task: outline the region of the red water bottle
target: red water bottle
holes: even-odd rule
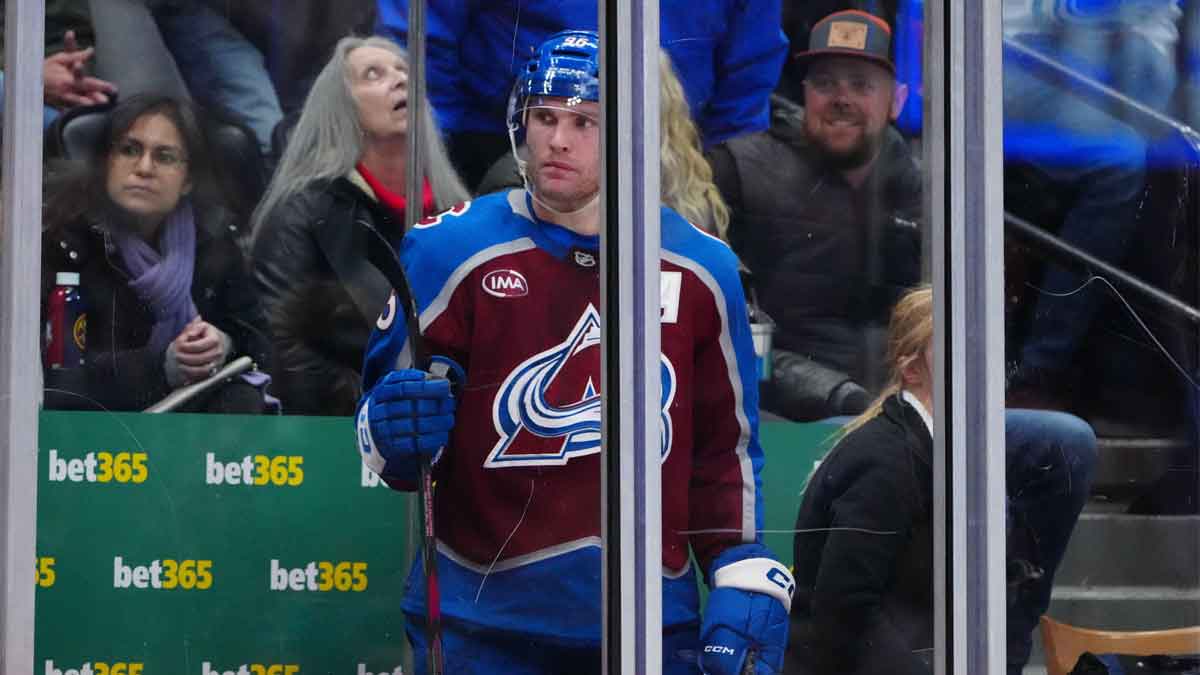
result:
[[[86,342],[86,315],[79,287],[80,281],[79,274],[74,272],[58,272],[56,276],[56,286],[48,299],[47,314],[45,362],[48,368],[55,369],[80,367],[84,365],[84,353]]]

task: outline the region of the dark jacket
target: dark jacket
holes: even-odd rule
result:
[[[372,235],[362,222],[380,231],[394,247],[403,232],[403,222],[346,178],[340,178],[328,183],[310,186],[275,208],[256,235],[253,253],[254,280],[264,303],[273,344],[274,382],[273,391],[281,400],[286,414],[352,415],[361,394],[361,371],[367,339],[390,294],[391,285],[367,259],[367,248]]]
[[[730,242],[752,274],[752,286],[761,306],[776,323],[773,392],[764,392],[764,407],[794,419],[814,419],[849,411],[827,409],[827,398],[838,385],[851,379],[869,388],[880,383],[872,362],[882,355],[882,335],[892,306],[903,292],[920,281],[920,251],[921,175],[901,135],[891,129],[871,174],[858,190],[848,184],[839,172],[824,165],[821,153],[808,142],[803,131],[803,110],[777,100],[770,131],[728,140],[709,153],[716,183],[731,210]]]
[[[110,410],[141,410],[171,393],[164,370],[165,348],[154,349],[147,344],[155,319],[151,309],[128,285],[129,277],[107,230],[95,221],[87,220],[49,228],[43,235],[42,294],[42,313],[45,320],[46,303],[58,272],[79,272],[80,288],[87,314],[85,362],[84,374],[46,371],[47,408],[95,409],[97,403]],[[251,356],[262,369],[268,370],[268,343],[262,330],[263,320],[245,260],[236,238],[238,231],[224,210],[198,208],[195,262],[191,294],[201,318],[229,335],[234,346],[228,360],[244,355]],[[57,392],[52,389],[66,389],[69,393]]]
[[[880,414],[841,440],[811,476],[797,518],[794,551],[796,590],[791,612],[791,634],[786,673],[809,675],[931,675],[928,663],[933,645],[932,488],[932,439],[918,411],[897,395],[887,398]]]

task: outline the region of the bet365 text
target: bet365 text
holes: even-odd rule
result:
[[[304,479],[303,456],[275,455],[247,455],[240,459],[227,462],[218,460],[214,453],[206,453],[205,480],[208,485],[228,485],[293,487],[301,485]]]
[[[120,555],[114,558],[113,587],[120,589],[186,590],[206,590],[211,588],[213,584],[212,560],[193,560],[155,559],[147,565],[128,565]]]
[[[123,483],[139,484],[146,481],[149,475],[146,452],[89,452],[81,458],[65,458],[60,456],[57,449],[49,449],[48,476],[50,482]]]
[[[340,562],[320,561],[313,561],[302,567],[292,568],[281,566],[279,560],[273,558],[270,563],[270,591],[318,592],[362,592],[368,588],[367,563],[347,561]]]

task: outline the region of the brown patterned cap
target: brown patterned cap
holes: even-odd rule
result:
[[[874,61],[895,74],[895,67],[890,57],[891,29],[887,22],[869,13],[858,10],[842,10],[826,16],[815,25],[810,33],[809,48],[794,55],[798,61],[807,62],[816,57],[826,55],[854,56]]]

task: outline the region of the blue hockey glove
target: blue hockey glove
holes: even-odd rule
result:
[[[728,549],[714,561],[710,578],[710,591],[701,630],[700,668],[706,675],[741,675],[747,673],[770,675],[781,672],[788,634],[788,614],[795,584],[786,567],[775,560],[769,549],[759,544],[748,544]]]
[[[357,422],[358,443],[364,462],[381,477],[405,480],[415,479],[420,461],[424,457],[435,463],[449,440],[449,435],[454,423],[455,400],[452,395],[450,381],[443,377],[437,377],[421,370],[403,369],[390,372],[380,380],[360,404]]]

